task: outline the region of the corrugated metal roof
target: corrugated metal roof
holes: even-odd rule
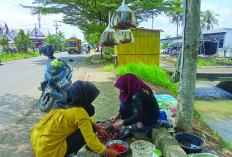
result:
[[[203,31],[203,34],[210,34],[221,33],[225,33],[229,31],[232,31],[232,28],[222,28],[220,29],[216,29],[205,31]]]

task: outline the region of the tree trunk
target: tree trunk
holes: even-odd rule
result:
[[[184,0],[184,12],[185,16],[184,20],[183,51],[182,61],[181,78],[179,84],[178,95],[177,102],[178,100],[177,113],[177,128],[180,130],[185,131],[192,130],[193,118],[193,111],[195,92],[196,73],[197,65],[198,49],[199,42],[200,24],[200,17],[198,11],[200,11],[200,0],[188,0]]]

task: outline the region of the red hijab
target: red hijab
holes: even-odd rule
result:
[[[137,92],[141,90],[143,90],[147,89],[147,90],[152,92],[151,88],[149,87],[144,83],[135,75],[131,73],[127,73],[127,74],[120,76],[114,86],[120,89],[120,93],[119,98],[122,103],[123,100],[126,101],[130,98]]]

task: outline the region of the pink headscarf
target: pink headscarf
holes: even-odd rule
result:
[[[131,73],[130,73],[120,76],[114,86],[120,89],[120,93],[119,98],[122,103],[123,100],[126,101],[137,92],[141,90],[143,90],[147,89],[147,90],[152,92],[151,88],[149,87],[144,83],[135,75]],[[121,91],[122,89],[123,91],[123,92]]]

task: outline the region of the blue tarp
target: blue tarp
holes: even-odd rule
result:
[[[213,86],[209,88],[196,88],[195,93],[195,99],[202,99],[209,100],[224,99],[232,99],[232,94],[231,94],[227,92],[222,89],[215,86]]]

